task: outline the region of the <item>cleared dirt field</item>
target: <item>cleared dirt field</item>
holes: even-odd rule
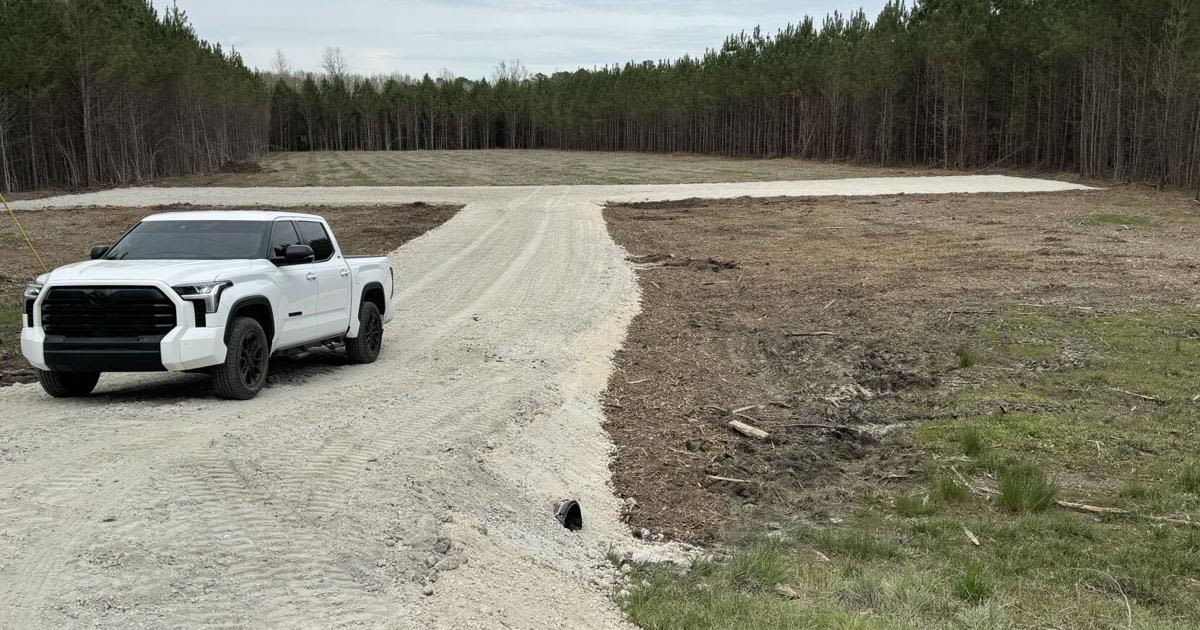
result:
[[[634,576],[652,581],[629,600],[633,620],[649,628],[726,627],[1125,627],[1125,597],[1143,627],[1194,627],[1200,620],[1192,603],[1200,588],[1200,531],[1186,523],[1200,508],[1200,450],[1191,438],[1199,428],[1200,317],[1195,310],[1200,282],[1200,207],[1186,197],[1127,187],[1104,191],[1033,195],[909,196],[837,199],[705,200],[610,206],[604,212],[612,233],[638,263],[643,308],[632,324],[606,396],[607,428],[617,447],[612,468],[617,491],[638,501],[626,517],[635,528],[687,540],[731,541],[732,562],[701,567],[682,577],[649,569]],[[1101,517],[1051,502],[1056,499],[1126,510]],[[766,440],[746,437],[726,425],[736,419],[770,432]]]
[[[396,185],[402,186],[631,184],[763,181],[947,173],[930,169],[895,169],[787,159],[766,160],[684,155],[536,150],[476,150],[472,151],[427,151],[365,152],[361,151],[272,153],[260,162],[261,172],[236,172],[174,178],[162,184],[184,186],[297,186]]]

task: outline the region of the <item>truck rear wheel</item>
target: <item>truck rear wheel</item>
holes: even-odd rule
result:
[[[227,344],[226,358],[223,363],[212,368],[213,383],[216,394],[223,398],[241,400],[254,398],[264,385],[267,377],[269,358],[269,343],[261,325],[254,319],[247,317],[238,317],[231,323]]]
[[[359,314],[360,326],[357,337],[346,339],[345,345],[347,354],[351,362],[362,364],[374,362],[380,353],[382,344],[383,324],[382,317],[376,305],[371,302],[364,302],[360,308]]]
[[[58,398],[86,396],[92,392],[101,374],[97,372],[64,372],[37,370],[39,382],[49,396]]]

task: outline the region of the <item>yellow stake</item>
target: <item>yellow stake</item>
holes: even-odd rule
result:
[[[0,203],[2,203],[31,251],[45,273],[49,271],[44,261],[27,235],[19,221],[2,194],[0,194]]]

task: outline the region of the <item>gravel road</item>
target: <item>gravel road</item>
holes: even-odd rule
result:
[[[0,628],[230,628],[624,627],[620,612],[608,598],[614,574],[604,554],[611,548],[661,556],[675,550],[636,544],[618,519],[620,503],[608,486],[608,444],[598,399],[639,298],[634,273],[606,232],[598,205],[601,201],[745,196],[1041,191],[1083,188],[1072,184],[994,176],[677,185],[673,186],[434,188],[133,188],[15,203],[14,208],[157,205],[171,203],[215,205],[365,204],[422,201],[467,204],[455,218],[393,253],[399,314],[387,331],[384,354],[373,366],[341,366],[321,357],[275,378],[257,399],[241,403],[208,397],[206,379],[192,374],[106,375],[93,398],[51,401],[33,384],[0,390]],[[584,507],[585,530],[573,534],[556,525],[551,513],[555,499],[571,496]]]

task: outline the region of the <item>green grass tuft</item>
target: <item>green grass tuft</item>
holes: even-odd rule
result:
[[[1150,220],[1146,217],[1116,213],[1098,213],[1091,216],[1093,220],[1099,223],[1127,226],[1146,226],[1151,224]]]
[[[900,555],[900,550],[896,545],[879,539],[870,532],[861,530],[838,531],[830,530],[810,530],[812,535],[805,537],[821,550],[831,555],[856,560],[878,560],[894,559]]]
[[[995,590],[995,581],[987,571],[978,564],[971,564],[965,570],[954,582],[953,589],[956,596],[968,603],[977,604],[991,598]]]
[[[959,346],[955,349],[955,353],[957,360],[957,366],[961,369],[966,369],[975,366],[979,361],[979,357],[977,352],[969,346],[964,344]]]
[[[931,498],[939,502],[947,504],[963,504],[969,502],[971,498],[971,492],[965,485],[951,478],[942,476],[935,479],[932,485]]]
[[[927,496],[912,494],[897,497],[894,503],[896,509],[899,514],[906,517],[910,517],[925,516],[933,513],[935,510],[934,506]]]
[[[960,433],[959,440],[962,447],[962,452],[969,457],[978,458],[986,454],[989,449],[988,445],[980,431],[974,427],[967,427]]]
[[[1177,484],[1182,491],[1192,494],[1200,495],[1200,461],[1190,461],[1181,468],[1177,476]]]
[[[790,574],[786,547],[777,539],[768,537],[761,540],[747,550],[732,556],[727,569],[733,582],[744,589],[762,591],[771,590],[777,583],[785,583],[789,580]]]
[[[1043,470],[1033,465],[1021,463],[1007,465],[1000,473],[1000,498],[1002,503],[1014,512],[1043,512],[1054,503],[1057,493],[1056,487],[1046,476]]]
[[[1143,482],[1136,480],[1128,482],[1123,486],[1118,495],[1122,498],[1128,499],[1139,500],[1151,498],[1157,494],[1154,488],[1151,487]]]
[[[605,555],[608,562],[614,567],[619,567],[623,562],[622,556],[616,552],[614,548],[610,545]]]

